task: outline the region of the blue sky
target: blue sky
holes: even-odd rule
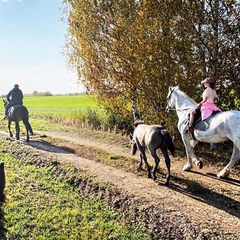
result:
[[[58,94],[75,92],[79,92],[83,91],[83,87],[76,83],[77,77],[76,73],[69,71],[66,65],[66,60],[62,53],[65,40],[65,35],[67,32],[67,24],[61,21],[62,14],[61,9],[63,6],[61,0],[0,0],[0,94],[6,94],[12,88],[15,83],[19,84],[24,93],[31,93],[35,90],[39,92],[44,92],[49,91],[54,94]]]

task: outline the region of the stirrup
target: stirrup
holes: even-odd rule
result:
[[[194,128],[192,126],[188,128],[189,133],[193,133],[194,132]]]

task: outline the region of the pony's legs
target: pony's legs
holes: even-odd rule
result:
[[[143,158],[142,153],[140,153],[140,161],[138,167],[138,171],[143,170],[142,166]]]
[[[227,178],[229,176],[230,172],[230,171],[234,166],[240,158],[240,152],[239,148],[238,148],[234,145],[232,154],[231,159],[227,166],[223,169],[217,174],[217,177],[222,178]]]
[[[11,131],[11,122],[12,121],[8,120],[8,128],[10,136],[11,137],[13,137],[13,135]]]
[[[165,159],[165,163],[167,168],[166,180],[165,185],[169,185],[170,175],[170,167],[171,163],[170,165],[170,160],[167,148],[167,147],[164,143],[165,147],[163,145],[161,149],[161,150],[163,154]]]
[[[156,153],[156,150],[150,149],[149,150],[150,152],[152,157],[154,158],[155,164],[153,170],[152,169],[153,175],[153,179],[156,180],[156,173],[160,160]]]
[[[19,140],[20,136],[20,129],[19,124],[17,121],[15,124],[16,135],[16,139]]]
[[[143,147],[139,146],[138,147],[140,151],[140,157],[141,161],[139,166],[140,168],[142,164],[142,160],[144,160],[147,170],[148,174],[148,178],[152,178],[151,173],[150,167],[147,161],[147,156],[146,158],[145,149]]]

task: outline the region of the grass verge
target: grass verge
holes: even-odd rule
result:
[[[54,161],[49,160],[45,163],[41,162],[36,155],[24,153],[23,146],[19,143],[1,139],[0,146],[1,153],[0,161],[4,161],[7,178],[7,183],[6,193],[8,197],[6,204],[2,206],[3,215],[2,218],[2,236],[5,234],[3,229],[6,229],[6,239],[69,239],[150,239],[150,233],[125,220],[122,216],[107,205],[95,200],[86,199],[79,194],[78,188],[73,185],[72,181],[79,173],[73,166],[61,165]],[[12,149],[12,154],[6,149]]]

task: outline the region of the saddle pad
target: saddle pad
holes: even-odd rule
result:
[[[198,122],[195,126],[194,124],[194,128],[198,130],[205,131],[209,128],[209,122],[206,121],[209,119],[206,119],[206,120]]]
[[[211,122],[211,121],[216,114],[220,112],[213,112],[213,114],[203,121],[197,122],[194,126],[194,128],[198,130],[205,131],[208,129]]]

